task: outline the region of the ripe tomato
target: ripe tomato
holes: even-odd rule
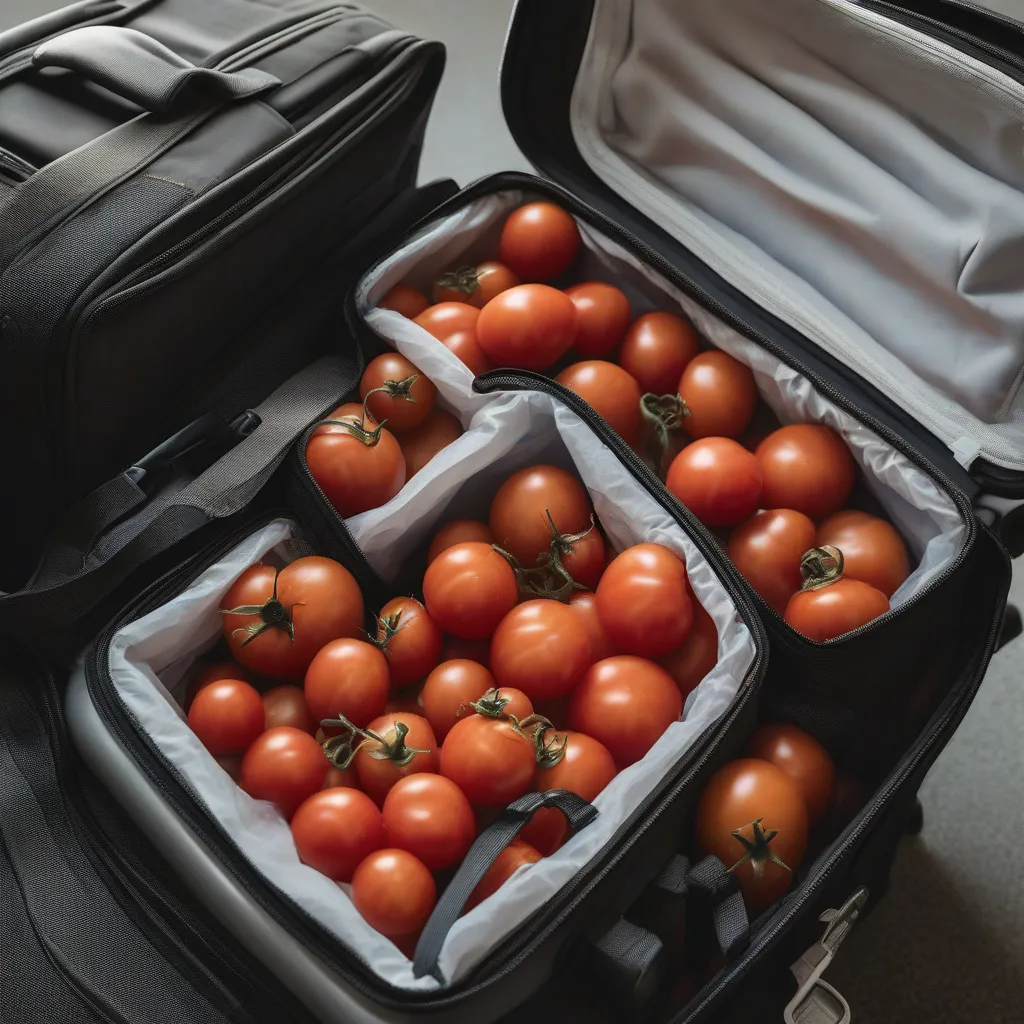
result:
[[[511,554],[522,565],[527,567],[535,565],[539,556],[549,551],[552,539],[548,514],[561,534],[572,535],[586,531],[591,524],[592,504],[586,491],[579,481],[565,470],[550,465],[538,465],[518,471],[506,480],[495,495],[490,508],[489,524],[498,545]]]
[[[436,884],[432,875],[425,865],[413,855],[401,849],[382,849],[372,853],[361,862],[353,874],[351,896],[354,906],[372,928],[408,951],[427,923],[436,903]]]
[[[452,414],[439,408],[434,408],[421,424],[400,436],[399,441],[406,465],[406,478],[409,479],[423,468],[442,450],[459,438],[464,433],[460,421]]]
[[[469,703],[478,699],[495,687],[494,678],[485,667],[473,661],[461,659],[446,660],[439,665],[428,676],[421,695],[423,713],[431,725],[438,740],[443,742],[449,731],[460,718],[470,713]]]
[[[296,686],[285,684],[267,691],[262,696],[265,714],[265,726],[267,730],[285,726],[291,727],[313,736],[317,730],[318,726],[309,709],[302,689]]]
[[[542,857],[541,853],[522,839],[518,838],[512,840],[506,848],[500,852],[488,870],[467,899],[463,913],[468,912],[492,895],[522,867],[538,862]]]
[[[676,683],[684,702],[688,696],[717,664],[718,656],[718,632],[713,620],[697,599],[692,599],[693,620],[690,632],[681,646],[659,660],[659,664],[666,670]]]
[[[761,501],[762,473],[758,460],[735,441],[725,438],[711,437],[696,441],[686,446],[671,463],[665,483],[670,492],[707,526],[733,526],[752,515]],[[766,498],[765,502],[771,507],[777,507]]]
[[[682,713],[682,699],[679,690],[667,672],[655,663],[639,657],[617,656],[592,665],[571,695],[569,703],[569,725],[574,731],[583,732],[602,743],[612,755],[619,769],[627,767],[643,757],[671,724],[679,720]]]
[[[336,881],[349,882],[359,864],[370,854],[384,846],[386,839],[381,812],[369,797],[355,789],[336,788],[319,791],[306,799],[297,809],[291,819],[291,830],[300,861]]]
[[[758,394],[751,369],[724,352],[713,350],[700,353],[686,367],[679,381],[677,391],[687,406],[688,414],[683,421],[683,428],[690,437],[699,438],[715,436],[737,438],[746,430],[756,410]]]
[[[784,618],[787,623],[808,639],[819,642],[830,640],[866,625],[889,610],[889,601],[882,592],[863,582],[843,577],[818,589],[801,590],[790,599]]]
[[[536,768],[536,755],[533,740],[520,731],[511,721],[474,714],[457,722],[451,729],[442,745],[440,761],[441,774],[453,781],[465,794],[471,804],[478,806],[506,805],[529,790]]]
[[[614,644],[625,653],[655,658],[668,654],[684,642],[690,630],[693,616],[686,569],[682,561],[669,549],[657,544],[644,543],[626,549],[611,562],[601,578],[596,591],[597,610],[603,627]]]
[[[310,734],[288,726],[279,726],[268,730],[258,737],[247,750],[242,760],[239,785],[253,798],[272,802],[278,806],[285,818],[289,818],[306,798],[320,790],[330,764],[321,747]]]
[[[539,371],[545,370],[562,357],[572,344],[576,333],[576,315],[574,303],[565,293],[544,284],[526,284],[503,292],[484,307],[477,322],[477,340],[484,352],[495,365]]]
[[[894,527],[884,520],[860,511],[844,510],[832,515],[818,526],[816,541],[818,545],[830,545],[841,550],[844,557],[844,576],[872,585],[889,599],[910,574],[909,556],[902,539]]]
[[[442,344],[470,369],[475,377],[491,371],[496,368],[479,344],[475,329],[454,332],[443,339]]]
[[[740,759],[728,763],[713,776],[701,795],[697,810],[696,837],[702,853],[715,855],[738,879],[748,906],[752,912],[759,912],[774,903],[788,888],[805,852],[808,835],[807,809],[801,793],[786,774],[768,762],[755,759]]]
[[[555,789],[566,790],[592,802],[617,773],[614,760],[610,752],[597,740],[585,734],[571,731],[559,734],[548,731],[545,737],[547,749],[556,754],[561,749],[562,755],[556,763],[548,765],[542,760],[537,770],[533,785],[534,791],[543,792]],[[568,823],[563,813],[555,808],[539,808],[521,832],[519,837],[547,857],[563,845],[568,835]]]
[[[592,660],[596,662],[620,653],[601,623],[597,608],[597,600],[594,592],[578,591],[570,598],[569,607],[578,614],[590,638],[591,646]]]
[[[387,503],[400,491],[406,480],[406,465],[400,445],[392,433],[380,426],[374,427],[370,416],[364,422],[361,414],[343,405],[313,431],[307,442],[305,457],[310,472],[330,503],[342,517],[347,518]]]
[[[436,387],[416,366],[398,352],[388,352],[374,358],[367,366],[360,380],[359,393],[370,413],[377,423],[386,423],[393,433],[410,430],[422,424],[432,411],[436,400]]]
[[[631,321],[631,308],[629,299],[620,288],[598,281],[591,281],[570,286],[564,290],[576,306],[577,320],[577,331],[573,346],[574,352],[584,359],[606,359],[622,339]]]
[[[607,561],[606,546],[601,531],[594,525],[581,537],[576,535],[578,539],[563,539],[558,543],[559,557],[563,568],[572,578],[577,585],[590,588],[596,587],[606,567]]]
[[[435,535],[430,545],[427,556],[427,564],[431,563],[443,551],[457,544],[469,542],[477,542],[492,545],[495,541],[494,534],[488,525],[476,520],[454,520],[442,527]]]
[[[388,602],[381,610],[376,638],[387,659],[392,687],[407,687],[422,680],[438,664],[443,644],[443,634],[420,602],[410,597],[399,597]]]
[[[319,556],[307,556],[296,560],[281,570],[260,562],[246,570],[234,582],[222,601],[222,629],[232,653],[239,662],[258,674],[274,678],[295,678],[302,675],[320,648],[331,639],[356,636],[363,624],[364,610],[362,594],[353,575],[335,560]]]
[[[265,720],[263,704],[259,694],[251,685],[240,680],[223,679],[207,684],[196,696],[188,713],[188,724],[209,752],[216,756],[240,753],[248,748],[265,729]]]
[[[592,360],[572,364],[554,378],[590,405],[629,446],[635,447],[639,441],[642,419],[640,403],[641,393],[639,385],[626,371],[612,363],[599,360]]]
[[[550,202],[539,201],[524,205],[509,215],[503,227],[499,244],[500,260],[523,280],[548,281],[566,272],[574,262],[581,246],[581,237],[575,221],[567,212]]]
[[[322,722],[342,715],[361,729],[382,713],[387,702],[390,689],[390,677],[386,657],[377,647],[360,640],[345,638],[326,644],[314,658],[306,673],[304,687],[306,701],[316,721]]]
[[[399,283],[391,288],[377,303],[379,308],[389,309],[399,313],[409,319],[413,319],[429,307],[428,299],[419,291],[405,284]]]
[[[438,767],[437,742],[428,721],[419,715],[407,713],[390,713],[373,720],[365,731],[370,738],[361,743],[353,761],[361,787],[378,805],[382,804],[388,793],[400,779],[420,773],[436,773]]]
[[[640,316],[629,329],[619,353],[619,363],[637,382],[643,392],[659,395],[675,393],[685,368],[700,352],[699,339],[693,327],[685,320],[674,314],[666,312],[652,312]]]
[[[453,660],[470,660],[489,669],[490,638],[469,639],[447,636],[445,642],[441,657],[441,663]]]
[[[829,427],[817,424],[797,424],[783,427],[769,435],[756,449],[756,455],[763,477],[763,503],[765,507],[795,509],[815,520],[820,520],[840,509],[849,496],[854,484],[855,468],[852,455],[840,436]]]
[[[481,308],[497,295],[521,283],[519,278],[501,263],[494,261],[487,261],[476,266],[465,266],[441,275],[435,282],[432,290],[437,303],[450,302],[460,302],[467,303],[477,308]]]
[[[593,661],[589,636],[578,614],[566,605],[550,599],[528,600],[511,610],[502,620],[493,634],[490,658],[491,669],[499,687],[513,687],[523,691],[533,701],[549,700],[566,695]]]
[[[475,331],[480,311],[474,307],[464,302],[443,302],[430,307],[414,318],[414,322],[436,338],[443,342],[453,334],[466,331]]]
[[[728,556],[757,593],[782,616],[790,599],[802,586],[800,566],[804,553],[814,546],[815,530],[814,522],[802,513],[787,509],[759,510],[752,518],[734,529],[728,543]]]
[[[835,770],[833,762],[825,748],[807,732],[789,723],[764,723],[756,729],[747,746],[746,756],[767,761],[785,773],[796,786],[805,800],[810,824],[814,825],[825,813],[829,806],[835,781]]]
[[[490,636],[504,616],[518,602],[518,586],[514,572],[508,562],[490,546],[482,543],[461,543],[446,549],[429,564],[423,579],[423,592],[427,610],[434,621],[446,632],[468,639],[479,639]]]
[[[476,822],[467,797],[455,783],[441,775],[417,774],[397,782],[385,798],[382,814],[389,844],[413,853],[432,871],[439,871],[456,864],[464,858],[476,835]]]
[[[251,682],[250,676],[246,669],[235,662],[229,661],[219,661],[199,666],[197,671],[188,684],[183,709],[187,713],[197,692],[210,683],[222,679],[236,679]]]
[[[358,776],[353,766],[343,769],[328,764],[328,769],[321,786],[322,790],[342,787],[354,789],[358,789]]]

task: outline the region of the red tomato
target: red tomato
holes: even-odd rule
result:
[[[849,496],[854,484],[855,472],[853,457],[840,436],[828,426],[814,424],[797,424],[783,427],[769,435],[756,449],[756,455],[763,477],[763,503],[765,507],[795,509],[815,520],[820,520],[840,509]]]
[[[693,621],[689,635],[679,648],[659,660],[660,664],[676,682],[684,701],[714,667],[718,659],[718,633],[713,619],[696,599],[692,599]]]
[[[539,201],[524,205],[509,215],[503,227],[499,244],[500,260],[523,280],[548,281],[568,271],[574,262],[581,246],[581,237],[575,221],[567,212],[550,202]]]
[[[675,393],[686,365],[700,353],[699,339],[693,327],[685,320],[674,314],[666,312],[652,312],[640,316],[629,329],[619,353],[619,363],[637,382],[643,392],[659,395]]]
[[[683,421],[683,428],[689,436],[696,438],[713,437],[738,438],[748,427],[756,409],[758,394],[751,369],[724,352],[713,350],[700,353],[686,367],[676,389],[687,406],[688,414]]]
[[[563,469],[547,465],[538,465],[521,470],[509,477],[496,493],[491,505],[489,523],[498,545],[511,554],[524,567],[534,566],[539,556],[549,551],[552,538],[548,515],[562,534],[571,535],[586,531],[591,524],[592,504],[586,491],[578,480]]]
[[[309,471],[329,502],[343,518],[347,518],[387,503],[400,491],[406,480],[406,465],[400,445],[392,433],[380,426],[374,427],[372,418],[368,416],[365,423],[360,412],[353,413],[348,406],[342,406],[315,429],[307,442],[305,457]]]
[[[728,555],[756,592],[779,614],[783,615],[790,599],[802,586],[800,567],[803,556],[815,543],[815,527],[813,521],[802,513],[787,509],[759,510],[752,518],[734,529],[728,543]]]
[[[443,449],[463,435],[463,429],[460,422],[453,414],[435,407],[420,425],[401,435],[399,441],[405,462],[407,479],[411,478],[423,468]]]
[[[321,789],[343,788],[358,789],[358,776],[353,766],[342,769],[329,764]]]
[[[464,793],[455,783],[440,775],[417,774],[397,782],[385,799],[382,814],[389,844],[413,853],[432,871],[440,871],[461,861],[468,851],[476,835],[476,824],[472,809]]]
[[[428,675],[421,696],[423,713],[431,725],[438,740],[443,742],[449,731],[460,718],[470,713],[469,703],[477,700],[495,687],[494,678],[486,668],[474,661],[456,659],[443,662]]]
[[[286,684],[267,691],[262,696],[265,713],[265,726],[267,730],[284,726],[291,727],[314,736],[319,724],[314,720],[306,702],[303,690],[297,686]]]
[[[475,377],[491,371],[495,368],[489,357],[480,346],[475,329],[469,330],[457,331],[441,339],[444,346],[470,369]]]
[[[272,802],[278,806],[285,818],[290,818],[301,803],[314,793],[320,790],[330,764],[321,747],[311,735],[298,729],[282,726],[269,729],[257,738],[247,750],[242,760],[239,785],[253,798]]]
[[[343,716],[361,729],[384,711],[390,691],[390,678],[386,658],[378,648],[364,641],[346,638],[334,641],[324,646],[311,663],[305,677],[304,688],[307,703],[316,721],[321,722]]]
[[[595,738],[608,749],[620,770],[643,758],[671,724],[679,720],[682,713],[682,699],[678,688],[666,671],[653,662],[634,656],[616,656],[597,663],[588,670],[570,697],[569,722],[571,728]]]
[[[436,773],[438,767],[437,742],[428,721],[419,715],[407,713],[393,713],[384,715],[371,722],[365,731],[371,738],[360,744],[353,762],[362,789],[378,804],[382,804],[388,793],[400,779],[420,773]],[[400,725],[407,730],[404,735]]]
[[[618,287],[597,281],[575,284],[564,291],[571,298],[576,308],[577,318],[577,331],[573,346],[574,352],[584,359],[605,359],[612,353],[625,334],[631,319],[631,307],[628,297]]]
[[[623,652],[655,658],[668,654],[685,640],[691,628],[693,615],[685,564],[671,551],[661,545],[646,543],[627,548],[611,562],[601,578],[596,591],[597,608],[601,623],[613,643]]]
[[[187,713],[197,692],[212,682],[222,679],[236,679],[251,682],[250,676],[246,669],[235,662],[229,661],[220,661],[198,666],[197,672],[190,681],[187,688],[183,710]]]
[[[556,789],[572,792],[588,801],[593,801],[617,773],[613,756],[600,742],[585,734],[571,731],[555,735],[549,731],[545,737],[549,751],[562,750],[562,758],[550,766],[541,761],[532,786],[536,792],[544,792]],[[547,857],[562,846],[568,835],[568,823],[563,813],[555,808],[539,808],[521,832],[519,837]]]
[[[384,846],[386,839],[381,812],[369,797],[355,789],[335,788],[320,791],[307,798],[294,813],[291,820],[291,830],[300,861],[336,881],[349,882],[359,864],[370,854]]]
[[[480,311],[473,306],[463,302],[443,302],[430,307],[415,318],[415,323],[442,342],[455,333],[466,331],[475,331]]]
[[[381,610],[376,638],[387,659],[392,686],[398,688],[407,687],[422,680],[438,664],[443,644],[443,634],[420,602],[410,597],[399,597],[388,602]]]
[[[533,701],[549,700],[566,695],[593,661],[589,636],[578,614],[566,605],[550,599],[527,600],[511,610],[501,621],[493,635],[490,658],[491,669],[499,687],[513,687],[523,691]]]
[[[475,714],[458,721],[449,732],[441,748],[441,774],[453,781],[465,794],[471,804],[478,806],[506,805],[528,791],[534,775],[536,760],[534,744],[531,738],[525,735],[509,720],[492,718]]]
[[[761,502],[762,474],[758,460],[735,441],[725,438],[712,437],[695,441],[684,448],[671,463],[666,479],[666,486],[672,494],[706,525],[714,527],[735,525],[752,515]],[[765,503],[776,508],[766,497]]]
[[[579,615],[591,641],[592,658],[594,662],[603,660],[616,654],[621,653],[612,641],[601,623],[597,608],[596,594],[585,591],[579,591],[570,598],[569,607]]]
[[[336,638],[355,636],[362,629],[364,610],[362,595],[353,575],[337,562],[320,556],[307,556],[296,560],[279,571],[260,562],[243,572],[229,589],[222,602],[223,619],[223,633],[236,659],[254,672],[274,678],[295,678],[303,674],[315,655],[325,643]],[[258,607],[256,612],[234,610]]]
[[[892,525],[884,520],[860,511],[846,510],[834,514],[819,525],[816,538],[817,545],[830,545],[841,550],[844,557],[844,576],[869,584],[890,598],[910,574],[910,565],[907,550],[900,535]]]
[[[372,853],[361,862],[353,875],[351,896],[354,906],[372,928],[397,944],[409,948],[408,943],[417,938],[429,919],[436,903],[436,885],[433,877],[425,865],[410,853],[400,849],[382,849]]]
[[[391,288],[377,303],[378,307],[392,310],[410,319],[414,318],[428,308],[429,304],[428,300],[420,291],[405,284],[400,283]]]
[[[641,392],[638,384],[626,371],[612,363],[599,360],[592,360],[573,364],[561,372],[555,379],[590,405],[629,446],[635,447],[639,441],[642,419],[640,403]]]
[[[434,621],[446,632],[468,639],[480,639],[491,635],[503,617],[518,602],[518,586],[514,572],[508,562],[490,546],[482,543],[462,543],[446,549],[428,566],[423,579],[423,592],[427,610]]]
[[[422,715],[422,706],[420,702],[420,694],[422,690],[422,683],[416,685],[392,690],[384,713],[408,712]]]
[[[697,843],[702,853],[715,855],[738,879],[751,912],[763,911],[786,892],[802,860],[808,839],[808,820],[805,802],[798,789],[785,773],[768,762],[755,759],[740,759],[728,763],[715,774],[706,786],[698,804],[696,826]],[[783,862],[776,864],[772,856]]]
[[[597,526],[592,526],[584,536],[571,540],[564,539],[558,543],[560,561],[563,568],[578,586],[590,588],[596,587],[606,567],[607,562],[606,547],[603,536]]]
[[[494,535],[489,526],[484,523],[474,520],[455,520],[448,523],[439,530],[430,544],[427,556],[427,564],[431,563],[443,551],[457,544],[469,542],[477,542],[492,545],[495,541]]]
[[[422,424],[432,411],[436,400],[436,387],[415,365],[397,352],[387,352],[373,359],[367,366],[360,380],[359,393],[371,415],[379,423],[386,423],[393,433],[410,430]]]
[[[513,839],[507,847],[501,851],[481,880],[467,899],[463,912],[468,912],[492,895],[522,867],[538,862],[542,857],[541,853],[521,839]]]
[[[768,761],[787,775],[801,793],[806,803],[809,821],[813,825],[824,815],[829,806],[835,780],[835,768],[832,760],[825,748],[807,732],[789,723],[764,723],[756,729],[747,746],[746,756]]]
[[[454,660],[469,660],[489,668],[490,638],[469,639],[447,636],[445,642],[441,657],[442,662]]]
[[[576,333],[576,311],[572,301],[565,293],[544,284],[529,284],[518,286],[500,294],[481,310],[477,326],[477,340],[485,353],[496,365],[539,371],[543,371],[562,357],[572,344]]]
[[[212,755],[229,755],[243,752],[264,732],[265,720],[263,704],[259,694],[251,685],[240,680],[222,679],[205,686],[196,696],[188,713],[188,725]]]
[[[465,266],[442,275],[434,283],[433,291],[436,302],[464,302],[480,309],[499,294],[521,283],[518,277],[502,264],[495,261],[487,261],[476,266]]]
[[[889,601],[882,592],[863,582],[843,577],[818,589],[803,590],[794,595],[789,602],[784,617],[787,623],[808,639],[819,642],[830,640],[866,625],[889,610]]]

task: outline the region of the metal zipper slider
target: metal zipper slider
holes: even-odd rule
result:
[[[784,1024],[848,1024],[853,1019],[849,1005],[836,989],[822,980],[822,976],[857,919],[868,898],[868,890],[862,886],[846,902],[840,910],[826,910],[819,919],[827,924],[823,937],[792,965],[791,970],[798,983],[798,990],[784,1011]]]

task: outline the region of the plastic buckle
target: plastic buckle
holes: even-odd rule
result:
[[[840,910],[826,910],[819,919],[827,925],[823,937],[792,965],[791,970],[798,983],[798,990],[783,1012],[785,1024],[850,1024],[852,1012],[846,1000],[821,977],[859,916],[868,899],[868,890],[862,886],[846,902]]]

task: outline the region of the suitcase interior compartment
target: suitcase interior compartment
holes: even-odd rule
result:
[[[597,1],[567,112],[573,141],[588,168],[619,198],[670,235],[730,284],[882,392],[939,438],[964,467],[978,458],[1009,474],[1024,472],[1024,306],[1016,275],[1024,232],[1024,158],[1016,142],[1024,108],[1021,62],[1006,53],[1002,62],[960,38],[891,5],[829,0],[790,0],[767,7],[748,0],[700,0],[680,6],[664,0]]]

